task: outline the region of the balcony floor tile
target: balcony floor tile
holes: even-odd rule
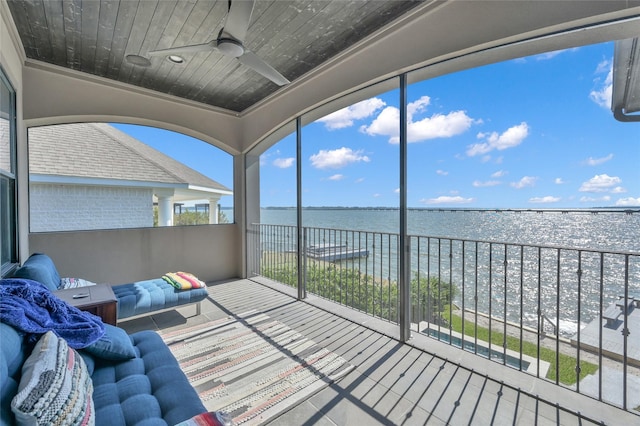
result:
[[[497,424],[538,425],[565,424],[570,425],[635,423],[640,417],[526,374],[465,352],[416,333],[408,344],[402,344],[393,337],[399,332],[396,326],[311,295],[304,301],[296,301],[294,289],[272,283],[258,283],[247,279],[209,284],[209,298],[203,302],[202,315],[196,317],[194,306],[122,322],[120,326],[129,332],[146,329],[165,330],[181,328],[251,311],[259,311],[287,325],[319,344],[338,354],[355,366],[354,370],[338,381],[324,388],[271,421],[272,425],[384,425]]]

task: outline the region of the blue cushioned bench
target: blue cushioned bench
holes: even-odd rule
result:
[[[162,278],[161,278],[111,286],[117,299],[117,319],[122,320],[167,310],[190,304],[196,304],[196,316],[201,314],[201,301],[208,297],[207,287],[180,291],[162,279]],[[59,290],[62,280],[51,258],[45,254],[33,253],[14,274],[13,277],[29,279],[40,282],[53,291]]]
[[[118,319],[124,319],[175,308],[181,306],[194,303],[196,304],[196,315],[200,315],[201,311],[201,301],[205,299],[208,295],[207,288],[200,288],[188,290],[178,290],[159,277],[158,279],[139,281],[134,283],[117,285],[112,286],[118,305]]]

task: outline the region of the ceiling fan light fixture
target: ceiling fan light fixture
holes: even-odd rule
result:
[[[243,44],[233,39],[227,38],[223,38],[218,40],[217,45],[218,50],[225,55],[236,58],[241,57],[244,53],[244,49]]]
[[[181,56],[177,55],[168,55],[167,58],[167,60],[175,64],[183,64],[187,61]]]

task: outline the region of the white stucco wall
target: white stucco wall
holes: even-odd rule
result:
[[[153,226],[153,195],[151,189],[141,188],[86,186],[30,183],[30,232],[66,231],[148,227]]]

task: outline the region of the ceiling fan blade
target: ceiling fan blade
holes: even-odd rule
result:
[[[254,0],[231,0],[229,10],[222,32],[234,39],[242,43],[244,42],[254,6]]]
[[[205,51],[213,51],[217,49],[217,41],[213,41],[208,43],[185,46],[176,47],[172,48],[149,51],[148,54],[152,56],[163,55],[168,55],[175,54],[177,55],[185,53],[191,53]]]
[[[245,50],[244,54],[237,58],[241,63],[251,68],[263,76],[280,86],[282,86],[290,83],[290,81],[283,76],[276,70],[252,52]]]

